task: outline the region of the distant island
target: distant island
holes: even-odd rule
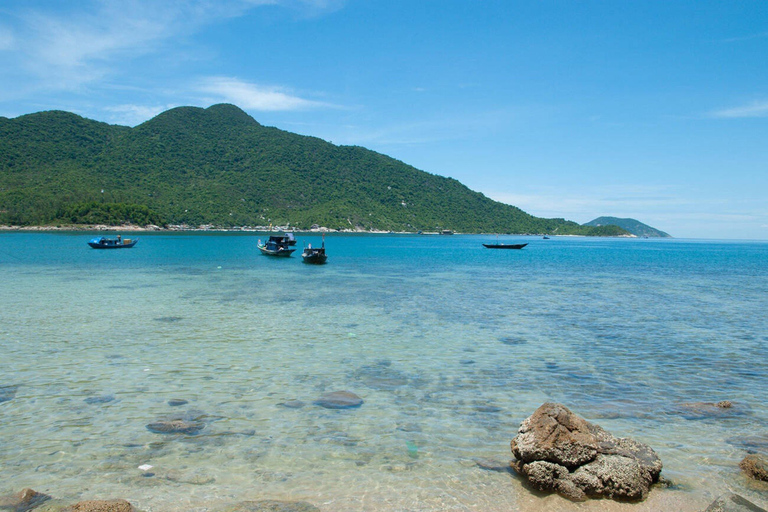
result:
[[[555,234],[606,236],[629,235],[621,226],[584,226],[572,221],[534,217],[514,206],[496,202],[453,179],[424,172],[395,159],[361,147],[338,146],[315,137],[304,136],[261,125],[235,105],[221,104],[207,108],[187,107],[173,108],[134,128],[105,124],[63,111],[40,112],[11,119],[0,117],[0,226],[144,225],[227,228],[278,225],[300,230],[318,228],[359,231],[434,232],[444,230],[466,233]]]
[[[647,237],[671,238],[671,235],[647,225],[637,220],[629,218],[622,218],[602,216],[582,225],[586,226],[599,227],[612,226],[617,226],[636,236]]]

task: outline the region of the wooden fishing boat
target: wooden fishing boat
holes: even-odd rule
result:
[[[304,248],[302,254],[303,262],[311,264],[324,264],[327,260],[327,256],[325,251],[324,242],[324,238],[321,248],[312,248],[311,244]]]
[[[135,246],[139,239],[122,239],[122,237],[118,235],[118,237],[114,239],[103,237],[92,238],[88,243],[89,246],[95,249],[111,249],[130,248]]]
[[[262,243],[260,239],[257,244],[258,249],[260,250],[262,254],[270,256],[289,257],[296,250],[288,247],[288,246],[277,243],[275,241],[269,240],[265,243]]]
[[[483,246],[490,249],[521,249],[528,245],[527,243],[519,244],[505,244],[501,243],[489,244],[484,243]]]

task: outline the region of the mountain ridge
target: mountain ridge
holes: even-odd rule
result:
[[[141,223],[234,226],[290,225],[303,230],[317,224],[335,229],[412,231],[450,229],[458,232],[626,235],[620,228],[582,226],[570,220],[536,218],[514,206],[498,203],[450,178],[424,172],[391,157],[359,146],[337,146],[324,140],[264,126],[235,105],[219,104],[208,107],[175,107],[135,127],[106,124],[63,111],[40,112],[12,119],[0,118],[0,224],[35,225],[114,223]]]

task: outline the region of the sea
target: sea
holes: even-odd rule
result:
[[[140,241],[132,250],[93,250],[86,244],[97,232],[2,232],[0,240],[0,496],[28,487],[66,501],[122,498],[146,512],[217,511],[242,501],[277,500],[307,502],[324,511],[700,511],[724,492],[735,492],[765,508],[768,504],[768,485],[748,479],[737,466],[746,454],[768,452],[768,242],[672,239],[453,235],[327,234],[324,240],[329,259],[325,266],[303,264],[299,250],[289,259],[261,255],[255,245],[264,234],[240,232],[122,233]],[[664,485],[655,487],[645,502],[629,505],[601,499],[580,504],[534,491],[509,469],[510,444],[523,420],[551,400],[620,437],[630,437],[652,446],[662,460]],[[317,404],[325,392],[348,391],[364,400],[358,408],[329,409]],[[197,428],[189,433],[162,433],[150,426],[174,418],[192,422]],[[523,250],[488,250],[481,243],[529,243]],[[298,246],[322,244],[321,234],[298,234]],[[725,399],[733,404],[727,410],[709,405]]]

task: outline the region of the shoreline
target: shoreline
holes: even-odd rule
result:
[[[367,230],[345,229],[333,229],[325,227],[311,228],[307,230],[290,228],[289,226],[248,226],[227,228],[204,225],[195,227],[186,225],[173,225],[166,227],[162,227],[154,225],[145,226],[125,225],[118,226],[98,225],[33,226],[16,226],[0,225],[0,232],[140,232],[176,232],[255,233],[288,232],[322,234],[331,233],[354,234],[371,234],[418,235],[430,235],[449,236],[455,235],[504,236],[525,236],[540,237],[546,235],[542,233],[466,233],[454,232],[449,235],[445,235],[437,231],[422,231],[418,232],[410,231]],[[588,235],[581,235],[567,234],[563,235],[551,234],[545,234],[551,237],[567,237],[584,238]],[[598,238],[640,238],[635,235],[620,235],[618,236],[607,236]]]

